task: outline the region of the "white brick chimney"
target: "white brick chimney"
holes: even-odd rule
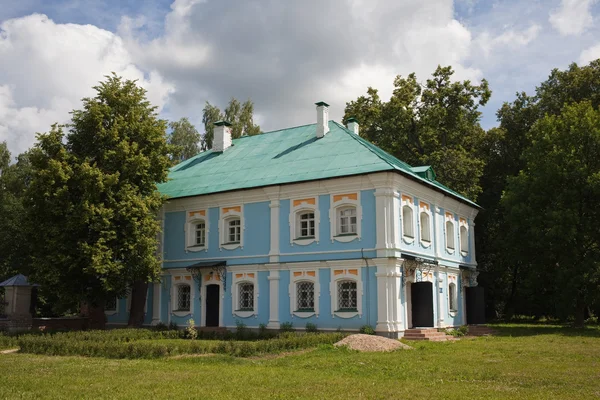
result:
[[[350,117],[347,121],[347,126],[348,130],[352,131],[354,134],[359,135],[359,126],[358,122],[354,117]]]
[[[218,121],[214,123],[214,133],[212,149],[215,152],[223,152],[232,145],[232,139],[231,132],[230,123],[226,121]]]
[[[324,102],[318,102],[314,104],[316,104],[317,108],[317,138],[321,138],[325,136],[329,131],[329,127],[328,123],[329,119],[328,109],[329,105]]]

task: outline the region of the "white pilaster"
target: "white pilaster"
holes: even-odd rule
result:
[[[153,295],[152,320],[151,324],[154,325],[158,324],[160,321],[160,308],[161,300],[160,296],[161,288],[161,283],[159,282],[154,282],[153,284],[152,282],[153,288]]]
[[[280,275],[279,270],[270,270],[269,277],[268,276],[269,284],[269,295],[270,293],[269,301],[270,305],[269,312],[269,320],[267,328],[272,329],[280,329],[279,314],[279,285]]]
[[[269,254],[270,262],[273,263],[279,262],[280,246],[279,239],[280,241],[280,202],[277,198],[273,200],[272,199],[269,206],[270,208],[270,250]]]
[[[376,204],[376,244],[378,257],[391,257],[396,256],[395,252],[400,246],[400,225],[399,214],[400,202],[399,193],[390,188],[379,188],[375,190]]]
[[[378,307],[377,314],[378,318],[375,330],[378,332],[397,332],[402,330],[402,308],[400,302],[401,277],[402,275],[400,268],[395,265],[390,265],[378,266],[376,274],[377,282],[377,291]],[[396,261],[390,261],[392,264]]]
[[[435,275],[436,277],[435,294],[436,298],[437,318],[437,327],[444,327],[444,318],[445,310],[442,309],[444,308],[442,305],[440,290],[442,287],[444,280],[440,276],[440,272],[438,267],[436,267]],[[444,296],[447,296],[446,292],[447,288],[444,288]]]
[[[471,264],[476,264],[476,259],[475,238],[475,224],[473,220],[469,220],[469,233],[470,249],[469,249],[471,256]]]

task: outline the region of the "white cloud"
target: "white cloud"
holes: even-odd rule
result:
[[[171,85],[165,82],[157,71],[151,70],[146,74],[138,67],[119,36],[91,25],[57,24],[44,15],[34,14],[25,17],[8,20],[0,24],[0,57],[2,64],[0,71],[0,141],[7,141],[10,149],[15,155],[29,148],[33,144],[35,132],[47,132],[53,122],[68,122],[70,110],[81,107],[80,99],[94,94],[92,87],[113,71],[127,78],[139,80],[140,85],[146,88],[151,102],[160,107],[164,105],[172,89]]]
[[[591,62],[592,61],[600,58],[600,43],[599,43],[582,51],[581,56],[580,54],[579,64],[581,65],[585,65]]]
[[[533,24],[527,29],[520,31],[515,30],[511,28],[494,37],[487,31],[485,31],[478,36],[476,40],[477,44],[482,50],[485,56],[489,56],[493,52],[499,49],[503,49],[503,50],[526,46],[537,38],[541,30],[541,26],[537,24]]]
[[[584,32],[587,28],[591,27],[593,23],[593,17],[591,13],[591,6],[597,2],[597,0],[562,0],[559,8],[550,12],[549,16],[549,20],[553,27],[562,35],[579,35]]]

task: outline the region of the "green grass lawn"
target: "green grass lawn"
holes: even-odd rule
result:
[[[600,398],[600,328],[590,328],[580,331],[554,326],[518,326],[502,325],[497,327],[499,335],[495,337],[461,340],[456,342],[426,343],[409,342],[416,350],[387,353],[359,353],[324,345],[313,351],[296,352],[285,356],[256,358],[238,358],[227,356],[205,356],[144,360],[119,360],[100,358],[54,357],[25,354],[0,354],[0,398],[199,398],[214,399],[227,398],[250,399],[277,398],[283,399],[304,398],[374,398],[449,399],[482,398],[589,399]]]

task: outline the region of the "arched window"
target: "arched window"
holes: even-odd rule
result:
[[[197,246],[204,247],[206,243],[206,225],[203,219],[194,224],[195,231],[195,245]]]
[[[296,311],[301,312],[310,312],[314,311],[314,283],[306,281],[301,281],[296,283]]]
[[[402,208],[403,235],[405,238],[414,239],[414,231],[413,210],[411,206],[406,203]]]
[[[302,211],[297,213],[296,228],[296,239],[315,238],[315,215],[313,211]]]
[[[428,213],[424,211],[421,211],[420,216],[420,231],[421,241],[426,242],[427,244],[431,242],[431,234],[430,221],[430,217]]]
[[[357,311],[357,285],[356,281],[346,280],[341,280],[337,282],[337,289],[338,311]]]
[[[357,226],[356,207],[343,207],[338,209],[338,235],[357,235]]]
[[[254,311],[254,284],[248,282],[238,283],[238,311]]]
[[[449,308],[450,312],[456,312],[458,308],[457,307],[457,288],[455,283],[450,283],[448,287]]]
[[[177,286],[177,292],[176,290],[177,297],[176,301],[177,307],[175,311],[190,311],[191,303],[191,289],[190,285],[186,284],[181,284]]]
[[[455,238],[454,225],[453,221],[447,220],[446,223],[446,248],[453,251],[455,248]]]
[[[240,243],[241,237],[241,222],[240,218],[231,218],[226,221],[227,230],[226,235],[226,244],[233,244]]]
[[[467,255],[469,246],[468,245],[468,230],[466,225],[461,224],[459,232],[460,236],[460,248],[462,255]]]

